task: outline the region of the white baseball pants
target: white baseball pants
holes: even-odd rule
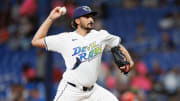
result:
[[[57,91],[56,95],[53,101],[118,101],[118,99],[111,93],[107,90],[97,84],[95,84],[92,90],[88,91],[84,91],[76,87],[72,87],[74,86],[68,84],[66,81],[62,80],[61,81]]]

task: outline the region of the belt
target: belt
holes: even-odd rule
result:
[[[74,87],[80,88],[81,90],[86,91],[91,91],[92,90],[94,86],[89,87],[81,86],[81,87],[76,85],[76,84],[69,82],[67,82],[68,84]]]

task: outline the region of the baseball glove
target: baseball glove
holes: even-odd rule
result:
[[[121,51],[118,46],[111,48],[111,50],[114,60],[115,63],[119,68],[125,66],[125,69],[120,69],[122,73],[123,72],[124,74],[128,74],[128,73],[130,70],[130,64],[126,57],[125,56]]]

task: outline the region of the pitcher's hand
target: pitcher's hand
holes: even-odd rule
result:
[[[60,17],[61,16],[63,12],[59,12],[59,9],[62,7],[59,6],[57,7],[55,7],[50,13],[48,17],[49,17],[49,19],[53,20],[53,21]]]

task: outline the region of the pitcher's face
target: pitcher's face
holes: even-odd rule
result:
[[[80,22],[79,24],[81,28],[88,30],[89,30],[93,29],[94,25],[94,20],[92,16],[93,15],[85,15],[79,18]]]

